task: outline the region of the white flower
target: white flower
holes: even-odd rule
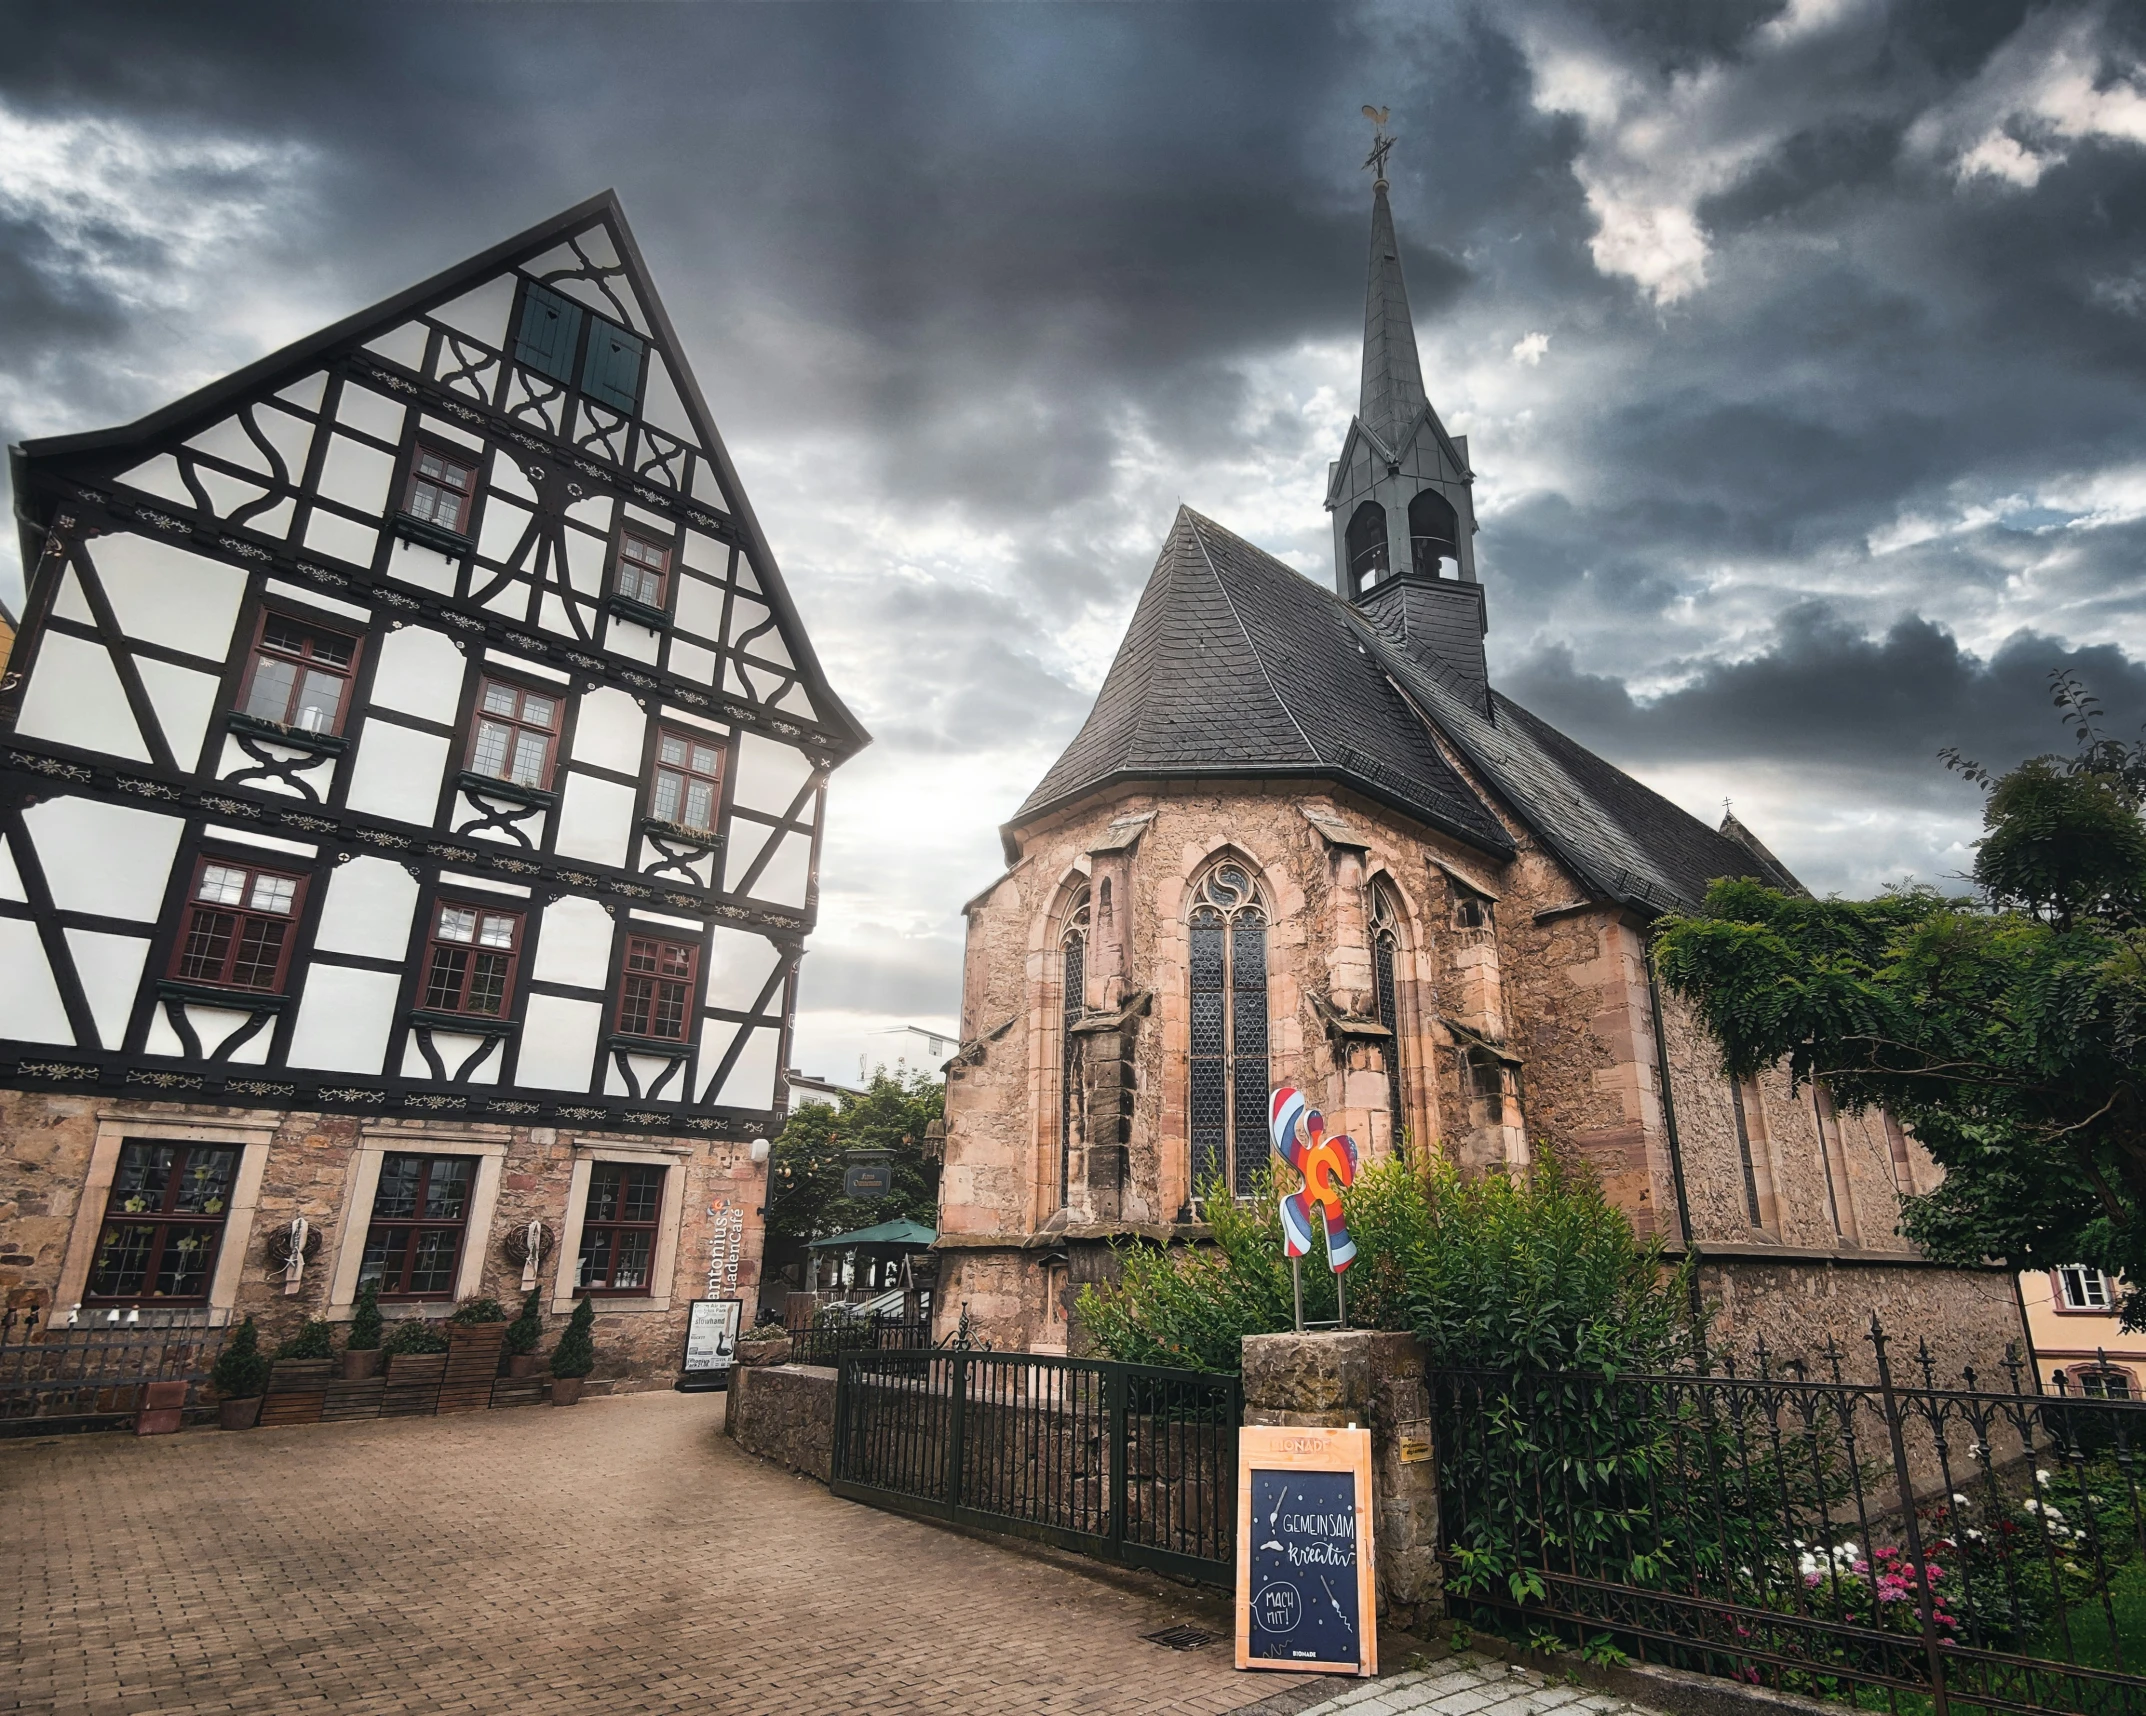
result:
[[[2046,1469],[2038,1469],[2035,1474],[2035,1480],[2039,1485],[2046,1486],[2051,1483],[2052,1479],[2051,1473]]]
[[[1972,1505],[1971,1499],[1963,1493],[1954,1492],[1951,1497],[1952,1502],[1963,1507]]]
[[[1985,1541],[1985,1534],[1978,1530],[1970,1528],[1964,1531],[1963,1535],[1968,1541],[1979,1542]]]

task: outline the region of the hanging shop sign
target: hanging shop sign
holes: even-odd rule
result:
[[[1236,1667],[1241,1668],[1374,1675],[1377,1669],[1374,1551],[1369,1430],[1245,1426],[1239,1432],[1236,1610]]]
[[[847,1161],[844,1176],[844,1195],[851,1198],[878,1199],[890,1195],[892,1188],[892,1160],[882,1153],[852,1154]]]
[[[688,1392],[724,1389],[733,1365],[742,1318],[742,1301],[735,1298],[697,1299],[691,1302],[678,1390]]]

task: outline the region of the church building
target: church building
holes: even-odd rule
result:
[[[968,904],[960,1051],[949,1065],[938,1315],[1007,1348],[1081,1350],[1073,1300],[1127,1242],[1197,1243],[1209,1199],[1244,1196],[1268,1155],[1268,1093],[1290,1082],[1373,1159],[1444,1152],[1472,1172],[1522,1167],[1545,1145],[1586,1162],[1641,1233],[1703,1258],[1702,1280],[1729,1333],[1807,1350],[1830,1333],[1853,1341],[1873,1309],[1940,1350],[1985,1360],[2021,1333],[2008,1279],[1929,1266],[1896,1231],[1900,1199],[1935,1183],[1931,1158],[1882,1113],[1852,1115],[1780,1074],[1731,1083],[1695,1022],[1650,980],[1649,927],[1665,912],[1696,908],[1712,878],[1743,875],[1792,889],[1796,878],[1733,816],[1711,829],[1494,689],[1484,655],[1494,569],[1479,565],[1471,456],[1425,395],[1380,148],[1373,199],[1360,406],[1330,472],[1334,573],[1330,591],[1198,512],[1179,511],[1086,724],[1003,829],[1006,872]]]
[[[10,453],[28,591],[0,711],[0,1297],[46,1326],[258,1318],[271,1341],[308,1316],[343,1322],[367,1282],[390,1317],[445,1316],[459,1300],[540,1290],[553,1326],[584,1297],[597,1301],[598,1378],[630,1385],[676,1372],[690,1300],[755,1296],[767,1151],[781,1118],[797,964],[813,922],[826,780],[868,738],[827,683],[615,198],[606,193],[126,427],[32,442]]]

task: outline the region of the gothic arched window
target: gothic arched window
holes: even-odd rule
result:
[[[1392,1034],[1385,1052],[1393,1143],[1398,1149],[1405,1121],[1403,1102],[1403,1030],[1398,1000],[1397,970],[1401,946],[1401,909],[1388,883],[1376,882],[1370,892],[1370,922],[1378,1021]]]
[[[1420,576],[1436,577],[1441,575],[1441,560],[1451,560],[1458,571],[1459,520],[1456,510],[1446,497],[1434,489],[1424,489],[1410,501],[1408,511],[1413,571]]]
[[[1269,1088],[1266,935],[1268,916],[1248,866],[1227,857],[1209,870],[1194,890],[1188,921],[1190,948],[1190,1129],[1192,1189],[1199,1196],[1218,1180],[1231,1195],[1246,1195],[1270,1148],[1267,1132]]]
[[[1350,592],[1357,595],[1386,577],[1389,569],[1389,555],[1384,508],[1374,501],[1366,500],[1356,509],[1347,526],[1345,542]]]
[[[1081,1069],[1074,1027],[1085,1009],[1085,966],[1090,917],[1090,893],[1082,886],[1069,907],[1060,940],[1062,989],[1061,1048],[1060,1208],[1065,1207],[1069,1199],[1071,1166],[1080,1107],[1079,1092]]]

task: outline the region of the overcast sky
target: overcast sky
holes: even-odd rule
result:
[[[1504,689],[1710,821],[1724,799],[1820,892],[1962,871],[1980,797],[1933,761],[1947,743],[1996,765],[2064,743],[2045,691],[2051,668],[2075,667],[2130,734],[2146,709],[2146,8],[1937,0],[1497,0],[1380,5],[112,5],[0,4],[0,439],[123,421],[610,185],[618,190],[831,678],[877,739],[836,776],[797,1058],[838,1076],[901,1048],[886,1026],[953,1022],[963,901],[1000,867],[996,830],[1080,724],[1180,499],[1330,582],[1323,481],[1356,401],[1369,192],[1363,103],[1392,109],[1393,195],[1429,393],[1450,428],[1472,438],[1494,677]],[[21,591],[8,532],[0,593]]]

